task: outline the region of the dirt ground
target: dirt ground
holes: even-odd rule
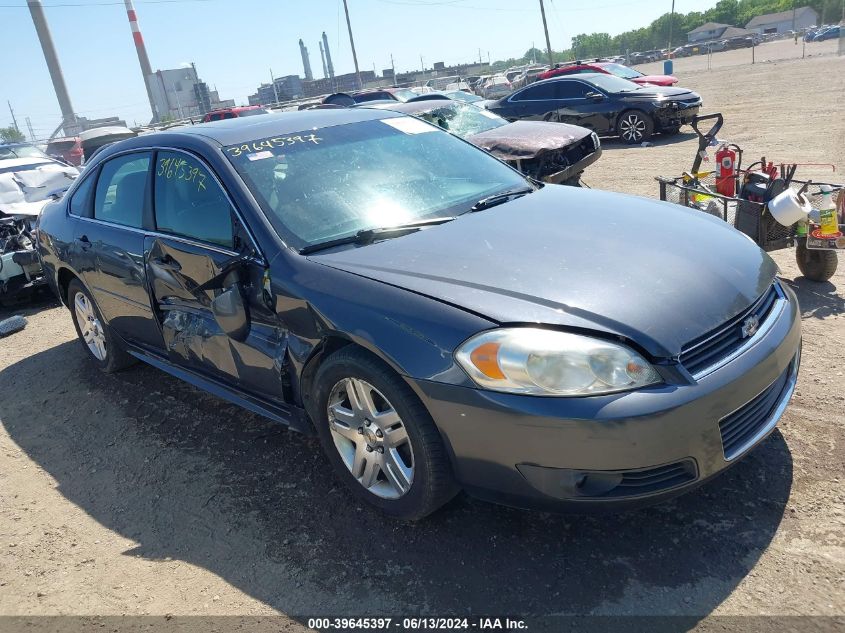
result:
[[[0,615],[125,614],[288,615],[290,630],[299,630],[306,616],[322,614],[682,614],[703,626],[710,615],[845,615],[845,359],[845,262],[830,283],[810,283],[799,276],[791,250],[774,254],[786,281],[798,294],[803,314],[804,352],[798,390],[777,431],[732,470],[695,492],[668,503],[632,513],[600,517],[557,516],[496,507],[461,496],[431,518],[413,525],[392,522],[352,500],[333,478],[315,440],[285,430],[143,365],[109,376],[94,370],[76,341],[68,312],[48,302],[26,308],[27,329],[0,341]],[[831,162],[845,170],[845,57],[835,57],[835,42],[812,45],[813,56],[804,60],[789,41],[759,46],[756,59],[798,53],[798,59],[749,65],[750,50],[716,54],[710,72],[698,57],[675,62],[681,83],[702,93],[706,111],[722,111],[727,119],[721,137],[743,145],[747,156],[804,162]],[[692,162],[696,137],[684,133],[648,147],[629,147],[607,140],[604,155],[584,178],[591,186],[655,197],[655,174],[678,174]],[[830,169],[811,168],[798,173],[830,180]]]

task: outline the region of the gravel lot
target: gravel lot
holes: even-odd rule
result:
[[[798,292],[804,319],[805,345],[798,391],[777,432],[728,473],[695,492],[670,503],[632,513],[601,517],[557,516],[506,509],[460,497],[429,519],[413,525],[392,522],[356,503],[334,480],[315,440],[294,434],[143,365],[109,376],[98,373],[85,359],[66,310],[46,302],[24,309],[30,326],[0,343],[0,614],[290,615],[289,630],[301,629],[302,616],[321,614],[549,614],[680,614],[703,618],[712,614],[845,615],[845,359],[845,261],[831,283],[816,284],[799,277],[792,250],[775,254],[786,282]],[[750,50],[716,54],[709,72],[704,58],[678,60],[675,67],[682,84],[702,93],[707,111],[723,111],[727,122],[721,136],[745,147],[747,157],[834,163],[845,170],[845,58],[834,56],[835,41],[806,47],[814,56],[800,60],[801,46],[785,40],[758,47],[757,60],[798,55],[798,59],[749,65]],[[643,149],[606,141],[604,156],[585,176],[591,186],[655,197],[654,176],[678,174],[692,163],[695,134],[685,133]],[[815,168],[798,174],[830,179],[830,170]]]

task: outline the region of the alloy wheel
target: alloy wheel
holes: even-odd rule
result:
[[[619,126],[623,140],[637,142],[643,138],[646,127],[646,123],[639,115],[631,113],[622,119]]]
[[[365,489],[381,498],[394,499],[401,497],[410,490],[414,474],[414,459],[412,445],[405,426],[398,413],[383,394],[366,381],[356,378],[344,378],[335,384],[330,393],[327,407],[329,426],[334,444],[342,460],[353,476]]]
[[[106,346],[105,333],[101,324],[88,297],[83,292],[77,292],[74,298],[74,307],[78,325],[83,340],[92,354],[100,361],[104,361],[107,355]]]

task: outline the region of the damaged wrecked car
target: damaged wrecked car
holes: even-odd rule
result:
[[[38,221],[38,249],[50,284],[69,310],[84,352],[101,370],[115,371],[137,359],[298,431],[317,434],[334,471],[353,494],[395,517],[414,520],[434,511],[460,490],[515,506],[559,509],[626,508],[665,499],[689,490],[728,468],[772,433],[794,390],[802,342],[798,306],[793,292],[776,278],[777,266],[765,252],[718,218],[665,203],[609,192],[536,183],[477,147],[424,121],[387,110],[357,108],[314,110],[188,126],[115,143],[98,153],[65,197],[46,206]]]
[[[35,147],[27,144],[0,144],[0,303],[10,302],[26,296],[45,282],[34,246],[35,242],[32,231],[36,218],[46,203],[61,196],[79,174],[75,167],[53,159]]]
[[[436,100],[396,104],[377,104],[369,107],[385,109],[415,116],[444,129],[487,151],[529,177],[548,183],[578,185],[585,169],[599,158],[602,152],[598,136],[590,130],[575,125],[538,121],[520,121],[512,123],[488,110],[472,105],[455,101]]]

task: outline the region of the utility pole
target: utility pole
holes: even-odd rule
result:
[[[15,116],[14,112],[11,105],[10,101],[7,101],[8,106],[10,111],[13,123],[14,126],[17,131],[20,132]]]
[[[30,138],[34,143],[36,139],[31,123],[30,117],[27,116],[25,119],[29,132]]]
[[[421,69],[422,72],[426,71],[425,70],[424,63],[422,55],[420,55]]]
[[[796,0],[793,0],[792,21],[792,29],[791,29],[794,33],[796,26]]]
[[[351,47],[357,82],[359,89],[363,88],[357,58],[352,31],[348,8],[347,0],[343,0],[344,7]]]
[[[393,85],[397,85],[397,80],[396,76],[395,65],[394,59],[392,53],[390,55],[391,65],[393,76]]]
[[[275,103],[279,103],[279,97],[277,88],[273,74],[272,69],[270,69],[271,83],[273,87],[275,102]]]
[[[669,27],[668,41],[667,46],[669,59],[673,58],[672,57],[672,40],[673,30],[674,12],[675,0],[672,0],[671,7]]]
[[[552,50],[550,42],[548,30],[546,17],[544,7],[544,1],[540,0],[540,5],[543,24],[545,35],[546,42],[550,69],[554,66]]]
[[[26,0],[37,33],[62,114],[62,128],[67,136],[78,134],[80,130],[70,99],[48,25],[47,24],[41,0]]]

